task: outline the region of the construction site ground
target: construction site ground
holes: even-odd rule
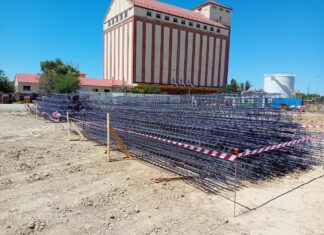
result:
[[[163,180],[176,177],[159,169],[134,160],[125,160],[120,152],[112,152],[113,162],[106,163],[105,147],[90,141],[78,141],[76,135],[71,136],[74,141],[69,141],[64,125],[51,123],[42,119],[36,120],[33,115],[22,112],[12,113],[4,112],[0,114],[0,234],[143,234],[313,234],[324,234],[323,224],[324,208],[324,169],[319,167],[307,172],[298,173],[258,184],[250,184],[237,192],[237,201],[243,206],[237,205],[237,216],[233,217],[233,192],[225,192],[221,195],[212,195],[204,192],[181,180]]]

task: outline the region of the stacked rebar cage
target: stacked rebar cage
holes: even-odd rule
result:
[[[156,138],[161,138],[226,153],[232,153],[234,148],[238,148],[242,151],[257,149],[276,144],[299,139],[310,134],[300,124],[293,121],[292,113],[271,108],[272,98],[278,96],[264,93],[254,94],[230,94],[198,95],[192,96],[148,95],[91,93],[80,95],[54,95],[42,99],[39,103],[40,110],[50,115],[54,112],[59,112],[64,115],[69,111],[71,119],[75,121],[86,137],[102,144],[106,144],[107,128],[106,123],[107,113],[110,114],[111,124],[134,157],[186,177],[198,185],[210,191],[215,191],[234,188],[234,163],[227,160],[220,159],[164,142],[157,141]],[[239,158],[237,165],[238,178],[242,181],[256,181],[284,175],[291,172],[309,169],[319,163],[320,146],[315,143],[304,143],[304,144],[284,148],[254,156]],[[113,147],[118,147],[112,138]]]

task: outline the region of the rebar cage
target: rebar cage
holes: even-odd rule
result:
[[[160,138],[192,146],[197,146],[202,149],[210,149],[225,153],[233,153],[234,148],[238,148],[242,151],[256,149],[302,138],[311,134],[299,123],[294,120],[291,112],[271,108],[272,98],[277,98],[278,94],[259,93],[255,94],[221,94],[199,95],[148,95],[126,94],[88,93],[86,94],[72,94],[68,95],[58,94],[40,98],[38,102],[39,111],[49,116],[54,112],[58,112],[62,114],[61,120],[69,113],[70,119],[75,122],[86,137],[104,145],[107,141],[107,126],[106,121],[107,113],[110,113],[111,124],[134,157],[141,160],[190,179],[194,184],[211,192],[217,192],[221,190],[233,190],[235,186],[233,162],[222,159],[173,144],[156,140]],[[254,182],[285,175],[297,171],[310,169],[320,163],[321,145],[319,141],[313,141],[252,156],[239,158],[237,162],[237,176],[242,186],[244,181]],[[112,146],[118,148],[115,141],[111,139]]]

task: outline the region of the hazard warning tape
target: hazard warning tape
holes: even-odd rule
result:
[[[317,124],[315,125],[302,125],[303,128],[324,128],[324,124]]]
[[[237,156],[231,153],[226,153],[219,151],[214,150],[188,144],[160,137],[149,134],[145,134],[137,132],[132,131],[127,129],[123,130],[123,129],[114,128],[115,130],[132,134],[148,138],[165,143],[172,145],[178,146],[178,147],[196,152],[217,158],[226,160],[231,161],[233,161],[237,160]]]
[[[318,140],[324,138],[324,134],[322,134],[306,137],[300,139],[282,143],[254,150],[247,150],[237,155],[230,153],[226,153],[215,150],[208,149],[203,147],[200,147],[171,140],[156,136],[148,134],[144,134],[128,130],[128,129],[123,130],[121,129],[115,129],[117,130],[144,137],[145,137],[166,143],[181,147],[182,148],[197,152],[203,154],[230,161],[235,161],[239,158],[246,157],[259,154],[284,148],[289,147],[308,142],[315,140]]]
[[[289,147],[303,143],[309,142],[314,140],[318,140],[324,138],[324,134],[320,134],[318,135],[317,135],[306,137],[300,139],[282,143],[275,145],[270,146],[254,150],[246,150],[238,155],[238,158],[250,156],[263,153],[263,152],[267,152],[284,148]]]
[[[308,142],[315,140],[318,140],[324,138],[324,134],[322,134],[306,137],[300,139],[282,143],[262,148],[254,150],[246,150],[243,152],[236,155],[232,153],[225,153],[220,151],[204,148],[206,147],[201,147],[189,144],[168,139],[158,136],[150,134],[146,134],[130,130],[127,128],[124,129],[114,128],[115,130],[139,136],[148,138],[153,140],[180,147],[181,148],[193,151],[202,154],[214,157],[220,159],[231,161],[235,161],[242,157],[246,157],[259,154],[284,148],[289,147]],[[91,123],[99,126],[106,127],[97,123],[85,122],[86,123]],[[83,122],[82,120],[72,119],[76,121]]]
[[[231,153],[226,153],[219,151],[209,149],[185,143],[172,140],[168,139],[158,136],[150,134],[146,134],[130,130],[127,128],[123,129],[117,128],[113,128],[117,131],[118,131],[135,135],[148,138],[153,140],[162,142],[168,144],[180,147],[181,148],[193,151],[199,153],[203,154],[217,158],[226,160],[230,161],[234,161],[237,160],[237,156]],[[106,126],[91,122],[86,122],[74,118],[70,118],[70,120],[71,120],[84,123],[88,123],[93,125],[102,127],[106,128]]]

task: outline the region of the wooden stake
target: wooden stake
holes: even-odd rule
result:
[[[324,139],[321,138],[320,141],[321,145],[320,143],[321,147],[320,146],[321,151],[320,149],[322,159],[323,167],[323,171],[324,169],[324,150],[323,145]]]
[[[68,138],[70,141],[70,125],[69,114],[67,111],[67,122],[68,128],[67,126],[68,130]]]
[[[35,114],[37,120],[38,118],[38,113],[37,115],[38,111],[38,104],[36,102],[36,111]]]
[[[236,215],[236,201],[237,187],[238,183],[237,185],[237,163],[238,159],[236,159],[235,162],[235,179],[234,194],[234,218]],[[234,148],[234,152],[236,156],[237,157],[240,151],[240,149],[236,147]]]
[[[110,162],[110,115],[111,114],[107,113],[107,161]]]
[[[70,121],[71,128],[72,127],[73,127],[80,137],[81,142],[82,141],[86,139],[76,124],[72,121]]]
[[[122,150],[125,155],[131,160],[132,160],[132,157],[128,150],[126,146],[122,141],[115,130],[110,126],[110,131],[112,135],[118,144],[119,146]]]

